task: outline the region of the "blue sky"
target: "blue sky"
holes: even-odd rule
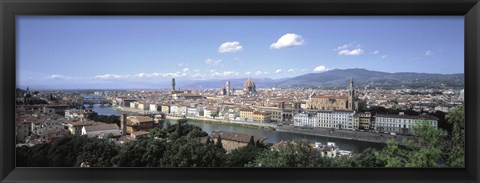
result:
[[[464,72],[464,16],[425,16],[421,17],[409,16],[352,16],[244,17],[220,17],[120,16],[20,16],[17,19],[17,85],[28,86],[60,88],[85,88],[103,86],[141,87],[149,84],[166,83],[173,77],[183,80],[197,80],[254,77],[267,77],[275,79],[334,69],[363,68],[370,70],[389,72],[413,72],[449,74]]]

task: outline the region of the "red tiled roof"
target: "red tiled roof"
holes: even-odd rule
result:
[[[321,96],[312,96],[312,98],[316,98],[331,99],[348,99],[348,96],[333,96],[327,95],[323,95]]]
[[[101,125],[90,126],[86,126],[84,127],[87,132],[95,131],[112,130],[119,129],[118,125],[114,124],[99,124]]]
[[[217,137],[221,136],[222,140],[227,140],[240,142],[247,143],[249,142],[250,138],[252,135],[238,133],[232,132],[222,131],[214,130],[211,135],[214,138],[219,138]],[[268,138],[266,137],[253,135],[254,137],[254,141],[260,140],[258,141],[262,142]]]

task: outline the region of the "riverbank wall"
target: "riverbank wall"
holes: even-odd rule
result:
[[[249,122],[239,121],[220,119],[207,118],[195,117],[188,117],[185,119],[190,120],[197,122],[216,123],[224,124],[229,125],[235,125],[253,128],[262,128],[266,129],[275,130],[277,126],[278,125],[265,123],[253,122]],[[168,116],[167,114],[166,119],[176,120],[183,119],[182,117],[170,116]]]
[[[336,129],[334,130],[322,128],[304,128],[292,126],[278,126],[275,131],[294,133],[309,135],[326,137],[342,139],[361,141],[367,142],[378,143],[387,143],[388,140],[393,140],[399,144],[403,144],[403,139],[406,139],[410,137],[398,135],[393,135],[381,133],[368,132],[364,132],[345,130],[340,130]]]
[[[399,144],[403,144],[403,139],[410,138],[406,136],[394,135],[381,133],[367,132],[363,132],[347,130],[341,130],[337,129],[333,130],[325,128],[304,128],[292,126],[278,126],[274,124],[262,123],[249,122],[237,121],[230,121],[221,119],[205,118],[201,118],[189,117],[186,119],[198,122],[213,123],[217,123],[229,125],[236,125],[248,127],[253,128],[264,128],[274,130],[281,132],[284,132],[324,137],[342,139],[359,141],[377,143],[381,143],[385,144],[389,140],[393,140]],[[167,115],[166,119],[176,120],[183,119],[182,117],[168,116]]]

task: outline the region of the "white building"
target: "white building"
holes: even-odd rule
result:
[[[187,107],[187,116],[192,117],[197,117],[199,116],[199,112],[196,107]]]
[[[317,123],[317,119],[316,115],[308,113],[298,113],[293,116],[293,121],[294,121],[293,125],[296,126],[312,127],[316,127],[315,124]]]
[[[150,104],[149,106],[149,110],[153,112],[157,112],[157,104]]]
[[[397,133],[402,134],[411,134],[412,132],[412,127],[416,124],[423,120],[425,120],[436,129],[438,126],[438,118],[431,116],[412,116],[400,114],[401,115],[381,114],[377,114],[375,118],[375,130],[381,132]]]
[[[114,136],[121,136],[122,134],[122,132],[118,125],[114,124],[98,124],[100,125],[90,126],[83,126],[81,135],[87,135],[91,137],[102,136],[107,136],[110,134],[112,134]]]
[[[352,130],[353,128],[353,115],[356,113],[353,111],[321,111],[317,112],[317,123],[313,126],[316,127],[328,128],[345,129]]]
[[[178,113],[178,109],[177,105],[170,105],[170,114],[176,115],[180,115]]]
[[[65,118],[70,119],[76,118],[83,119],[81,118],[86,118],[89,113],[93,113],[93,110],[89,109],[91,110],[73,109],[67,109],[69,110],[65,110]]]
[[[307,113],[301,113],[294,115],[294,126],[316,127],[325,128],[347,129],[352,130],[353,128],[353,115],[356,113],[353,111],[317,111],[316,115]]]
[[[183,116],[187,114],[187,106],[178,106],[177,108],[177,112],[176,113]]]

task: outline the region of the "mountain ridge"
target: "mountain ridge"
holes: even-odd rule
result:
[[[357,88],[358,87],[391,89],[398,88],[434,88],[464,88],[464,74],[444,74],[426,73],[404,72],[391,73],[378,71],[373,71],[360,68],[355,68],[353,69],[336,69],[318,73],[310,73],[290,78],[273,79],[269,78],[252,78],[258,88],[268,87],[287,88],[297,87],[302,88],[323,88],[327,89],[336,88],[346,88],[352,78]],[[230,80],[231,84],[234,88],[242,88],[247,78],[234,78],[230,79],[222,79],[203,81],[199,81],[183,86],[185,88],[223,88],[225,84],[225,81]]]

